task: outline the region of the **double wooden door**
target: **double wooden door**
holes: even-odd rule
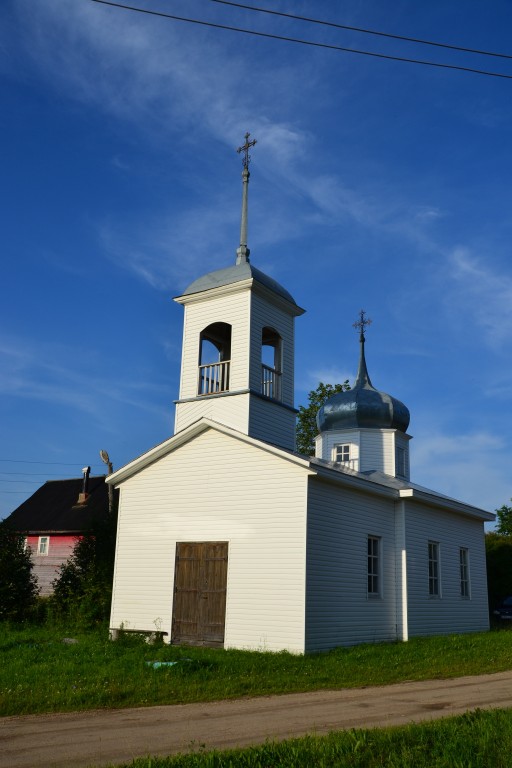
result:
[[[172,631],[171,642],[177,644],[212,646],[224,646],[228,553],[228,542],[177,542],[176,553]]]

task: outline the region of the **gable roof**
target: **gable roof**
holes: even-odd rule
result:
[[[301,466],[307,471],[309,467],[309,459],[297,453],[249,436],[230,427],[205,417],[202,417],[190,425],[148,451],[107,477],[106,482],[116,486],[191,440],[206,430],[211,429],[230,436],[240,441],[279,456],[284,459]]]
[[[492,513],[448,497],[410,482],[375,471],[362,473],[339,464],[312,457],[308,457],[249,436],[221,423],[203,417],[148,451],[107,477],[106,482],[117,486],[207,430],[211,429],[268,452],[303,468],[308,474],[365,492],[387,497],[398,501],[408,497],[428,505],[487,521],[492,521],[496,518]]]
[[[77,505],[79,494],[82,490],[83,478],[47,481],[30,497],[7,517],[4,522],[19,532],[37,534],[46,533],[80,533],[89,530],[93,521],[108,514],[108,488],[105,482],[105,476],[89,477],[88,490],[89,495],[85,504]]]
[[[380,487],[382,493],[392,494],[396,499],[413,499],[426,505],[455,512],[490,522],[494,521],[496,516],[487,511],[411,482],[384,473],[380,471],[372,471],[360,472],[326,460],[313,457],[310,460],[312,466],[317,465],[320,475],[325,476],[342,473],[346,478],[353,478],[365,481],[368,486]]]

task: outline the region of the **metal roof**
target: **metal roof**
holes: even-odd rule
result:
[[[377,390],[372,384],[367,369],[364,351],[364,334],[360,336],[360,359],[357,377],[352,389],[334,394],[326,402],[319,410],[317,414],[317,424],[320,432],[352,428],[393,428],[405,433],[409,425],[410,415],[408,408],[400,401],[388,394]]]
[[[245,280],[252,279],[259,283],[282,298],[297,306],[295,301],[289,292],[276,281],[253,266],[250,262],[246,261],[232,266],[208,273],[198,278],[186,288],[182,295],[185,296],[240,282]]]

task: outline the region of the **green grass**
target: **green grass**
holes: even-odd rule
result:
[[[298,768],[303,765],[318,768],[461,768],[509,768],[512,762],[512,712],[508,710],[496,710],[491,712],[477,711],[459,717],[442,719],[431,723],[386,729],[356,730],[334,733],[324,737],[313,736],[239,750],[220,752],[201,752],[166,758],[151,758],[139,759],[121,768]]]
[[[414,639],[406,643],[366,645],[338,649],[324,654],[298,656],[287,653],[264,653],[165,646],[151,647],[136,637],[126,636],[116,642],[109,641],[106,630],[74,634],[45,627],[10,628],[0,625],[0,715],[7,715],[193,702],[314,690],[387,684],[400,681],[455,677],[512,669],[512,634],[506,630],[480,634]],[[145,663],[153,660],[180,660],[175,666],[155,669]],[[76,638],[79,643],[71,645],[61,642],[66,635]]]

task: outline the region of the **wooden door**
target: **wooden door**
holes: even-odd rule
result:
[[[171,643],[212,646],[224,646],[228,552],[228,542],[178,542],[176,546],[176,555],[172,630]]]

